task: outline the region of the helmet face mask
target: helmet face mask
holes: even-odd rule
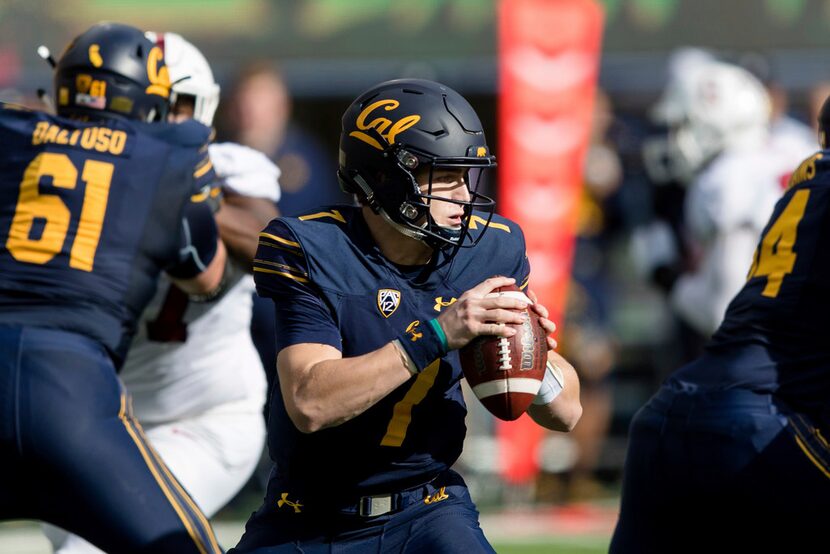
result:
[[[72,41],[57,62],[54,77],[54,91],[58,115],[85,119],[92,118],[123,118],[150,122],[165,120],[170,106],[170,80],[162,50],[147,39],[141,31],[133,27],[112,23],[102,23],[93,26]]]
[[[162,49],[169,72],[172,90],[171,103],[175,112],[179,102],[187,104],[188,109],[192,103],[192,118],[208,126],[212,126],[215,113],[218,106],[220,95],[220,87],[216,82],[209,64],[205,57],[195,46],[178,34],[169,32],[164,33],[146,32],[146,37]]]
[[[361,95],[347,110],[343,117],[343,131],[341,135],[339,179],[344,190],[358,195],[361,200],[402,234],[424,242],[434,249],[472,247],[481,239],[482,232],[474,240],[469,230],[473,210],[485,212],[485,220],[488,224],[495,207],[494,201],[478,192],[483,170],[495,167],[495,157],[489,154],[479,120],[472,108],[458,93],[440,84],[423,80],[406,79],[382,83]],[[465,199],[448,198],[434,190],[435,172],[458,171],[468,189]],[[439,225],[431,212],[433,203],[444,202],[457,205],[463,209],[462,223],[459,228]]]
[[[709,61],[696,65],[670,82],[654,110],[655,120],[669,128],[668,134],[661,139],[653,139],[644,144],[643,156],[648,173],[657,182],[671,180],[689,182],[701,168],[725,150],[732,148],[757,147],[767,135],[771,110],[769,98],[761,83],[747,71],[739,67],[721,62]]]

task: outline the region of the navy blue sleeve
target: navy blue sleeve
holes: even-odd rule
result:
[[[194,184],[194,193],[190,200],[195,203],[206,203],[215,213],[219,209],[222,196],[222,181],[216,173],[208,152],[208,145],[204,144],[199,150],[193,172]]]
[[[310,277],[305,253],[292,232],[280,219],[274,219],[259,236],[259,245],[253,264],[254,277],[258,294],[272,299],[275,305],[276,321],[276,349],[278,353],[285,347],[302,343],[317,343],[330,345],[342,351],[341,338],[338,326],[330,311]]]
[[[217,249],[218,231],[211,205],[207,202],[188,202],[185,206],[181,224],[182,228],[180,236],[179,255],[178,263],[167,269],[167,273],[175,278],[186,279],[195,277],[204,271],[215,257]]]
[[[527,255],[525,238],[522,230],[518,224],[501,217],[498,222],[494,221],[489,224],[491,228],[487,231],[493,234],[493,238],[497,238],[496,249],[500,254],[508,252],[513,253],[509,258],[505,257],[504,275],[515,279],[516,285],[523,291],[527,290],[530,274],[530,265]]]
[[[526,246],[524,236],[517,224],[516,229],[521,241],[520,260],[518,260],[516,269],[512,275],[509,275],[516,279],[516,284],[522,291],[526,291],[529,283],[530,273],[530,266],[526,250]]]

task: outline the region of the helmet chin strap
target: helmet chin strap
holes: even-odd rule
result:
[[[390,218],[385,209],[381,208],[378,211],[385,221],[402,234],[406,236],[426,243],[426,236],[425,234],[394,221]]]
[[[434,232],[442,237],[445,242],[439,242],[439,240],[427,234],[393,221],[388,215],[385,210],[381,208],[378,212],[383,218],[388,223],[395,229],[402,234],[413,239],[420,241],[434,250],[439,250],[447,248],[457,249],[464,233],[463,227],[459,229],[454,229],[434,224]],[[424,227],[428,224],[424,222]]]

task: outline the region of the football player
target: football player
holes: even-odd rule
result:
[[[263,506],[248,520],[246,532],[234,552],[330,551],[379,552],[406,550],[404,545],[426,552],[493,552],[478,524],[478,514],[461,477],[449,468],[460,454],[465,433],[465,411],[457,350],[478,335],[511,336],[515,331],[504,324],[520,322],[524,301],[486,296],[494,289],[514,283],[527,291],[529,270],[522,231],[515,223],[493,214],[494,202],[476,192],[482,171],[495,167],[477,114],[462,96],[440,83],[406,78],[382,83],[361,94],[345,112],[342,122],[339,175],[344,189],[358,197],[360,207],[334,206],[295,218],[274,219],[262,234],[253,272],[259,294],[272,298],[276,307],[279,390],[271,397],[268,447],[275,463]],[[572,367],[553,351],[556,342],[549,338],[550,363],[545,382],[528,414],[545,427],[565,431],[572,429],[581,414],[578,380]],[[543,305],[535,304],[548,334],[555,329]]]
[[[762,84],[744,68],[713,60],[702,60],[687,66],[673,77],[654,111],[671,127],[664,149],[668,172],[677,180],[689,183],[684,202],[684,235],[690,244],[691,258],[674,264],[669,263],[673,251],[670,233],[656,227],[651,232],[637,235],[638,250],[668,292],[671,306],[680,318],[707,339],[718,326],[729,302],[742,286],[758,236],[782,191],[788,177],[802,159],[814,151],[815,145],[807,141],[774,140],[770,130],[770,101]],[[662,271],[668,266],[674,267],[676,271]]]
[[[218,238],[212,207],[214,174],[207,153],[208,128],[196,122],[179,125],[163,124],[169,108],[170,81],[162,50],[133,27],[105,22],[94,26],[72,41],[55,65],[54,92],[58,117],[0,104],[0,180],[0,425],[0,519],[29,518],[47,521],[79,534],[107,552],[220,552],[206,517],[150,446],[115,371],[121,365],[140,313],[152,296],[162,270],[187,294],[216,295],[222,290],[227,251]]]
[[[633,419],[624,475],[620,517],[611,546],[611,552],[810,551],[826,537],[826,517],[830,510],[830,448],[826,439],[830,430],[830,357],[823,319],[830,308],[830,266],[826,252],[830,245],[830,177],[826,134],[830,128],[830,103],[825,103],[819,120],[822,150],[805,160],[791,176],[786,193],[778,201],[756,245],[745,284],[729,305],[724,319],[700,358],[676,370]]]
[[[167,278],[162,278],[158,291],[143,315],[120,375],[133,401],[135,417],[141,422],[152,445],[208,518],[217,512],[245,485],[261,456],[265,438],[263,411],[266,385],[264,371],[249,331],[253,279],[249,273],[259,231],[277,214],[273,204],[279,199],[278,168],[260,152],[232,143],[213,143],[209,147],[210,158],[223,185],[223,203],[216,216],[220,234],[230,253],[237,259],[224,296],[194,301]],[[220,92],[207,61],[197,48],[176,33],[147,33],[148,38],[163,48],[175,98],[169,119],[180,122],[192,118],[211,127]],[[80,537],[51,528],[46,532],[59,554],[98,552]]]

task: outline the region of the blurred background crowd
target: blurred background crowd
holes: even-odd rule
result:
[[[676,121],[666,111],[667,85],[693,72],[696,64],[717,59],[747,70],[765,89],[773,110],[767,125],[770,135],[801,143],[796,161],[818,147],[814,130],[817,110],[830,91],[830,1],[816,0],[598,0],[605,13],[599,81],[578,209],[576,245],[566,309],[557,334],[561,349],[581,374],[584,417],[572,435],[549,434],[537,451],[540,472],[533,481],[516,484],[502,479],[492,417],[471,400],[468,444],[459,463],[481,509],[503,504],[563,503],[617,498],[629,419],[670,371],[697,354],[711,331],[672,298],[679,282],[706,263],[705,248],[688,219],[688,195],[693,178],[666,169],[660,148]],[[35,55],[41,43],[56,51],[90,23],[104,19],[183,34],[205,53],[223,90],[217,117],[217,138],[247,145],[267,154],[282,169],[280,212],[290,216],[320,205],[349,201],[339,190],[335,175],[340,116],[354,95],[376,82],[397,77],[423,77],[445,82],[468,98],[481,116],[493,151],[499,155],[497,24],[497,0],[61,0],[6,0],[0,3],[0,100],[41,107],[36,89],[51,89],[50,68]],[[264,475],[259,474],[227,509],[245,515],[260,500]],[[272,320],[262,305],[251,326],[268,361]],[[728,250],[726,258],[745,256]]]

